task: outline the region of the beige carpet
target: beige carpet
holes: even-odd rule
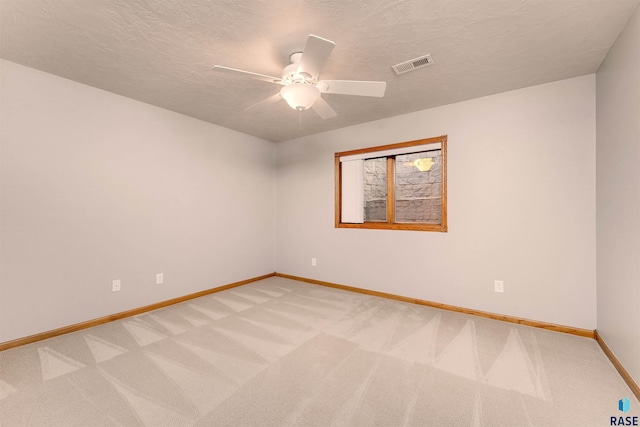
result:
[[[376,426],[609,426],[611,416],[639,416],[640,406],[594,340],[327,288],[275,277],[152,312],[0,353],[0,426],[237,426]],[[618,412],[618,399],[630,398],[631,410],[626,413]]]

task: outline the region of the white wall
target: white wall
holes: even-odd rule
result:
[[[637,8],[597,72],[597,297],[598,331],[617,357],[640,385],[640,58],[640,9]]]
[[[275,149],[272,143],[2,60],[0,193],[1,197],[0,338],[1,342],[268,273],[274,272],[275,188]],[[111,279],[122,279],[122,291],[111,293]],[[155,285],[155,273],[165,274],[165,284]]]
[[[596,323],[595,254],[595,75],[581,77],[500,94],[284,142],[277,145],[277,250],[276,268],[278,272],[498,313],[594,330]],[[436,136],[448,134],[448,233],[334,228],[334,152]],[[505,294],[493,293],[495,279],[505,280]],[[317,257],[318,267],[311,267],[310,257]]]

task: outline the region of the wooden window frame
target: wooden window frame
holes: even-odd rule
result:
[[[335,228],[347,228],[380,229],[426,231],[447,232],[447,135],[380,146],[335,153]],[[441,143],[441,167],[441,224],[417,223],[395,223],[395,155],[387,155],[387,222],[342,223],[341,219],[342,209],[342,172],[341,157],[365,154],[371,154],[373,159],[376,152],[430,144]]]

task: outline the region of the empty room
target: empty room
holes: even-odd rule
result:
[[[0,0],[0,427],[49,426],[639,426],[640,422],[640,0],[462,0],[348,1]]]

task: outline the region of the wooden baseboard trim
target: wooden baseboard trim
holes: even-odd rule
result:
[[[487,312],[450,305],[393,294],[360,288],[338,284],[296,276],[276,272],[275,275],[279,277],[295,280],[318,285],[349,291],[374,296],[405,302],[426,306],[457,312],[513,323],[565,333],[590,338],[595,338],[595,331],[586,329],[577,328],[532,320]]]
[[[0,343],[0,351],[6,350],[39,341],[73,332],[125,318],[130,317],[161,308],[176,304],[207,295],[254,282],[275,276],[276,272],[252,278],[209,289],[152,304],[99,318],[32,335],[10,341]]]
[[[629,373],[620,362],[608,346],[600,335],[596,329],[595,334],[595,338],[605,354],[609,359],[625,382],[631,390],[638,400],[640,400],[640,386],[634,380]]]

